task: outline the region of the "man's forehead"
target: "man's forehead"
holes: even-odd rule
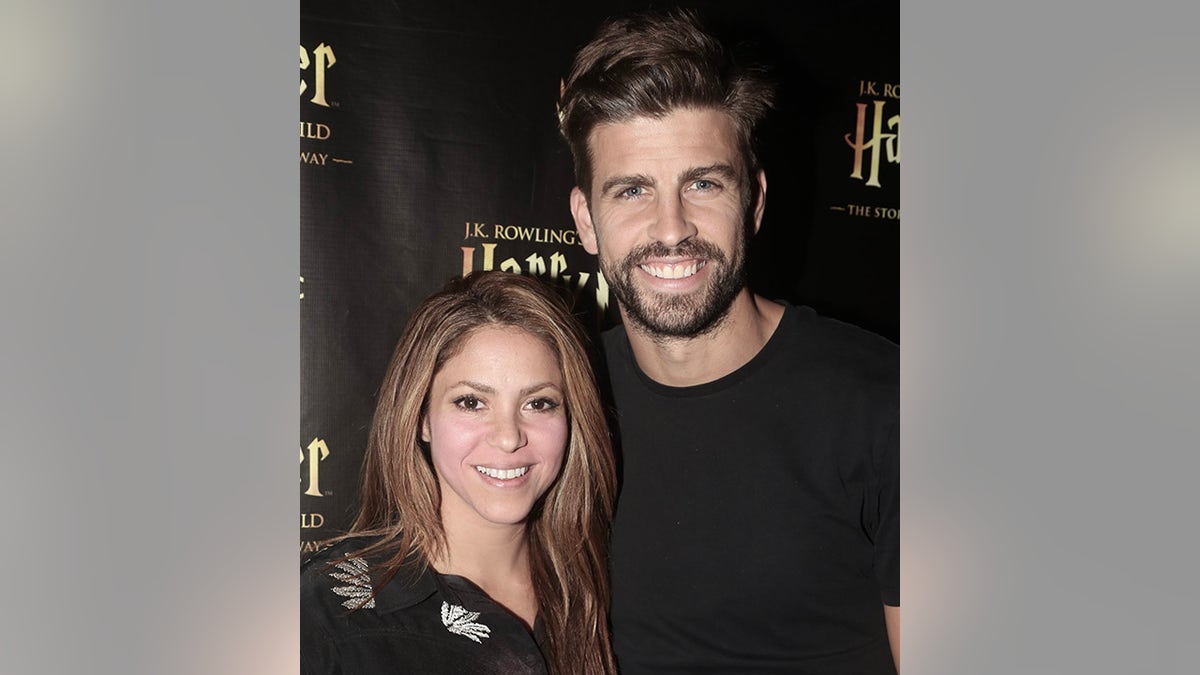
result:
[[[618,121],[598,123],[588,135],[588,149],[594,164],[646,160],[708,156],[700,163],[734,162],[740,152],[735,124],[731,116],[723,111],[711,108],[680,108],[660,116],[637,116]]]
[[[679,107],[662,114],[637,114],[615,120],[598,122],[589,133],[589,141],[595,138],[598,133],[610,134],[614,131],[628,133],[661,131],[676,122],[686,126],[706,125],[736,133],[736,126],[733,116],[720,108],[710,107]]]

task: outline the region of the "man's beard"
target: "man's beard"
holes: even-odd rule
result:
[[[672,248],[656,242],[634,249],[615,266],[601,259],[601,268],[609,285],[634,328],[656,339],[683,338],[695,337],[714,330],[726,316],[733,301],[746,284],[745,263],[746,240],[740,236],[729,260],[717,246],[703,240],[689,239]],[[708,280],[704,287],[690,294],[658,293],[637,288],[632,277],[640,272],[637,266],[650,258],[705,258]]]

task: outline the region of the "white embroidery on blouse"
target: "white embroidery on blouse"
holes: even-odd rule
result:
[[[368,573],[368,565],[362,558],[354,557],[338,563],[334,566],[340,571],[330,571],[330,576],[349,585],[332,587],[332,591],[337,594],[348,599],[340,603],[348,609],[369,608],[375,608],[375,600],[373,596],[373,590]]]
[[[462,607],[443,602],[441,609],[441,618],[448,631],[455,634],[462,635],[480,644],[480,638],[490,637],[490,627],[474,621],[480,616],[480,612],[471,612]]]

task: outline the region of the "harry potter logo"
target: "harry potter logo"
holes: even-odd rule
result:
[[[320,468],[320,462],[328,457],[330,452],[325,441],[319,438],[314,438],[307,447],[308,453],[307,457],[302,449],[300,453],[300,461],[302,465],[307,458],[308,463],[308,473],[309,485],[303,494],[316,497],[324,496],[320,488],[319,480]]]
[[[589,272],[581,270],[576,273],[568,273],[568,259],[562,250],[554,250],[547,257],[522,246],[517,249],[529,254],[522,261],[516,256],[510,256],[497,263],[497,242],[482,243],[482,271],[497,269],[513,273],[527,273],[533,276],[547,276],[554,282],[562,282],[579,295],[594,278],[596,307],[602,313],[607,309],[609,302],[609,291],[607,282],[603,275],[597,271],[594,276]],[[566,230],[512,225],[486,224],[478,222],[465,222],[464,239],[481,238],[492,238],[503,241],[526,242],[541,244],[557,244],[569,247],[581,246],[574,230]],[[476,269],[476,246],[462,246],[462,275],[466,276]]]
[[[336,64],[336,58],[331,47],[322,42],[313,50],[312,59],[302,44],[299,49],[300,71],[309,70],[310,64],[314,69],[314,94],[310,101],[318,105],[330,107],[325,96],[326,70]],[[300,94],[304,94],[308,87],[308,83],[301,79],[299,87]]]
[[[871,126],[871,138],[864,139],[868,106],[868,103],[857,103],[857,116],[855,136],[853,142],[849,133],[844,136],[845,141],[854,151],[853,169],[849,177],[863,180],[863,166],[864,152],[869,154],[870,167],[866,186],[881,187],[878,176],[881,156],[880,149],[881,143],[886,151],[887,162],[897,164],[901,161],[898,145],[900,114],[893,115],[886,120],[887,128],[895,133],[887,133],[883,132],[885,100],[873,100],[873,118]]]

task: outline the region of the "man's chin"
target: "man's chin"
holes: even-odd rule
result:
[[[675,296],[667,298],[655,298],[649,302],[638,301],[636,306],[623,305],[636,328],[642,332],[657,338],[687,338],[699,336],[713,329],[729,309],[715,310],[703,299],[691,297],[698,294],[689,294],[685,296]]]
[[[687,290],[674,291],[648,287],[646,280],[639,277],[643,272],[635,267],[622,270],[623,274],[613,283],[614,276],[606,274],[610,288],[632,328],[656,340],[665,340],[696,337],[707,333],[719,326],[731,307],[733,296],[724,299],[720,290],[722,283],[731,283],[732,279],[720,273],[724,268],[710,260],[708,273],[717,272],[698,287]]]

